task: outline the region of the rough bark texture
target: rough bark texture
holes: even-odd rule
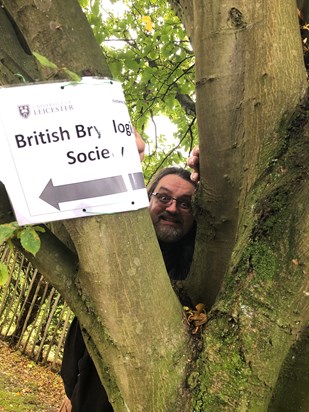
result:
[[[197,369],[200,373],[197,406],[197,410],[254,410],[264,411],[268,410],[271,397],[283,391],[280,379],[276,388],[278,376],[283,365],[286,371],[293,361],[288,352],[303,360],[298,372],[298,388],[290,395],[289,408],[276,410],[294,410],[292,405],[304,403],[302,411],[308,408],[308,398],[302,397],[307,379],[308,358],[298,351],[293,350],[299,340],[306,339],[309,317],[308,290],[308,208],[304,206],[309,192],[306,178],[308,155],[301,154],[304,149],[308,150],[308,131],[304,139],[303,133],[290,137],[288,154],[277,160],[280,162],[264,176],[264,183],[255,188],[260,193],[265,193],[256,206],[255,226],[238,262],[232,267],[225,280],[225,287],[215,305],[205,335],[205,345],[209,348],[199,360]],[[282,382],[286,385],[294,386],[294,374],[289,373]],[[289,176],[282,179],[282,170],[285,166],[289,168]],[[207,366],[205,375],[205,361]]]
[[[16,33],[17,29],[9,19],[7,14],[4,8],[0,8],[0,23],[2,38],[0,46],[0,84],[6,84],[22,82],[22,77],[29,81],[38,78],[38,70],[33,60],[32,56],[29,55],[29,51],[20,33],[18,33],[18,38]]]
[[[42,247],[36,258],[36,265],[60,291],[80,318],[89,347],[116,410],[148,411],[251,411],[284,410],[281,399],[283,388],[293,387],[291,403],[306,411],[306,400],[302,395],[303,387],[291,384],[291,366],[297,366],[298,376],[307,384],[308,356],[300,353],[307,340],[309,315],[308,264],[308,191],[308,103],[304,95],[306,85],[294,0],[285,2],[265,0],[250,2],[182,0],[173,2],[184,21],[196,55],[197,91],[197,112],[201,146],[201,181],[197,214],[199,222],[197,249],[194,266],[188,285],[193,297],[211,306],[215,300],[203,338],[204,348],[196,360],[195,368],[186,376],[185,367],[192,358],[189,341],[181,321],[181,309],[171,290],[147,211],[72,220],[65,223],[75,246],[75,252],[68,251],[49,230],[42,236]],[[74,1],[37,1],[19,1],[3,2],[23,34],[27,46],[21,47],[2,10],[0,14],[11,46],[2,59],[1,82],[14,82],[19,60],[24,57],[29,79],[37,78],[37,72],[27,49],[33,47],[51,60],[79,73],[90,67],[94,74],[105,74],[102,57],[91,36],[84,41],[85,19],[65,15],[77,9]],[[74,49],[72,61],[68,51],[76,46],[75,29],[70,31],[68,21],[79,24],[80,41],[85,49],[78,60]],[[1,186],[1,222],[11,220],[8,201],[3,201]],[[182,395],[176,402],[179,386],[186,379],[191,398]],[[39,22],[37,35],[27,27],[25,14],[29,13],[28,18]],[[65,27],[63,32],[48,23],[50,18]],[[86,48],[95,50],[96,60],[86,53]],[[54,50],[54,37],[63,50]],[[59,18],[56,9],[41,10],[46,7],[59,7]],[[224,286],[217,295],[224,276]],[[66,37],[62,44],[61,33]]]
[[[191,352],[190,340],[181,307],[170,284],[147,209],[139,211],[114,215],[72,220],[64,223],[73,241],[72,251],[66,248],[63,243],[48,230],[42,237],[42,246],[36,258],[32,260],[49,281],[58,289],[79,318],[89,351],[93,356],[99,373],[115,409],[119,411],[172,410],[179,398]],[[60,68],[64,66],[80,75],[110,76],[104,57],[76,0],[62,1],[21,0],[17,1],[4,1],[1,15],[11,48],[4,50],[11,56],[2,60],[3,68],[2,83],[17,83],[21,77],[15,75],[19,72],[26,81],[60,77],[64,74],[60,71],[55,73],[40,67],[40,75],[30,54],[33,50],[46,57]],[[1,190],[1,223],[11,221],[12,214],[2,186]],[[23,57],[27,62],[27,67],[20,72],[18,63]]]
[[[37,52],[47,57],[60,68],[64,66],[72,70],[81,75],[110,76],[110,72],[99,46],[94,40],[92,31],[77,1],[47,0],[16,0],[2,1],[6,14],[14,21],[13,25],[20,43],[25,51],[28,55],[32,52]],[[43,78],[47,79],[51,76],[55,77],[53,72],[49,69],[40,67],[41,73],[40,81]],[[58,73],[57,77],[61,77],[61,73]]]
[[[223,4],[216,2],[194,2],[194,29],[191,36],[196,58],[197,111],[201,153],[201,172],[202,178],[199,199],[202,208],[197,211],[203,221],[207,220],[209,225],[201,224],[198,233],[197,254],[201,248],[205,257],[203,262],[205,270],[203,276],[208,281],[203,283],[189,279],[189,283],[197,287],[191,291],[200,300],[203,296],[209,306],[213,303],[219,289],[236,240],[243,239],[245,245],[252,226],[245,222],[248,202],[248,194],[269,165],[277,158],[283,144],[281,130],[287,123],[296,106],[304,95],[306,85],[295,3],[291,0],[290,7],[279,2],[276,6],[276,14],[272,13],[273,2],[259,1],[252,5],[245,2],[238,2],[238,9],[232,1]],[[193,276],[199,276],[201,272],[198,267],[193,272]],[[205,240],[208,246],[205,251]]]
[[[308,215],[308,137],[308,102],[305,96],[306,82],[299,35],[295,1],[286,3],[265,1],[254,2],[180,1],[183,17],[196,55],[197,113],[201,153],[201,185],[198,197],[198,215],[199,225],[194,266],[187,284],[193,298],[197,301],[204,300],[209,307],[214,304],[204,337],[205,350],[188,380],[194,395],[194,411],[234,410],[266,411],[284,403],[280,400],[284,385],[294,386],[291,380],[291,352],[299,359],[298,341],[306,341],[309,318],[308,289]],[[298,378],[302,376],[301,383],[294,391],[288,407],[293,408],[297,403],[304,410],[308,409],[308,396],[302,396],[307,380],[308,357],[304,356],[303,366],[298,360]],[[187,9],[191,7],[191,11],[187,19]],[[223,287],[218,295],[224,277]]]
[[[90,315],[91,322],[89,326],[82,322],[91,337],[88,343],[93,353],[97,355],[97,367],[106,382],[113,385],[110,398],[120,411],[118,390],[130,410],[142,411],[146,410],[172,410],[175,403],[175,377],[184,376],[184,368],[188,361],[189,338],[180,322],[182,318],[181,308],[166,276],[160,250],[155,242],[148,241],[155,237],[147,209],[142,212],[114,215],[105,221],[99,218],[91,219],[80,219],[76,222],[68,220],[65,224],[77,249],[80,265],[75,282],[80,292],[80,297],[83,301]],[[174,378],[169,381],[171,369]],[[90,249],[88,245],[95,243]]]

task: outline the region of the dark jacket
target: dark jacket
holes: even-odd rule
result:
[[[75,316],[68,332],[66,339],[62,364],[61,369],[61,374],[64,384],[66,396],[71,400],[72,406],[72,412],[105,412],[114,411],[111,405],[108,401],[107,395],[98,375],[94,364],[88,352],[84,342],[79,323]]]
[[[64,384],[66,394],[71,401],[72,405],[72,412],[105,412],[114,411],[108,400],[106,392],[97,373],[93,362],[89,354],[85,345],[78,320],[75,318],[72,323],[68,332],[66,339],[62,364],[61,369],[61,374]],[[185,279],[189,271],[193,256],[195,235],[195,226],[188,235],[180,241],[174,244],[162,244],[160,245],[167,271],[172,282]]]

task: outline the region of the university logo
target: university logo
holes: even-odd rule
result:
[[[21,105],[23,106],[18,106],[20,115],[26,119],[30,114],[30,109],[29,105]]]

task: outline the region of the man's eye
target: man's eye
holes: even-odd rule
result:
[[[165,195],[161,195],[160,198],[161,201],[164,202],[168,202],[170,199],[170,197]]]
[[[181,201],[180,203],[180,207],[184,209],[189,209],[191,207],[191,203],[186,201]]]

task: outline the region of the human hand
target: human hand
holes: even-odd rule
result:
[[[62,405],[61,405],[59,410],[57,411],[60,412],[70,412],[72,411],[72,407],[70,399],[66,396],[65,395],[65,399],[63,401]]]
[[[142,138],[140,134],[139,134],[135,128],[134,129],[134,133],[136,144],[140,158],[141,161],[143,161],[145,148],[145,143]]]
[[[195,182],[198,182],[200,177],[199,174],[199,146],[195,146],[192,151],[187,161],[188,166],[192,168],[193,170],[193,172],[191,174],[191,180]]]

